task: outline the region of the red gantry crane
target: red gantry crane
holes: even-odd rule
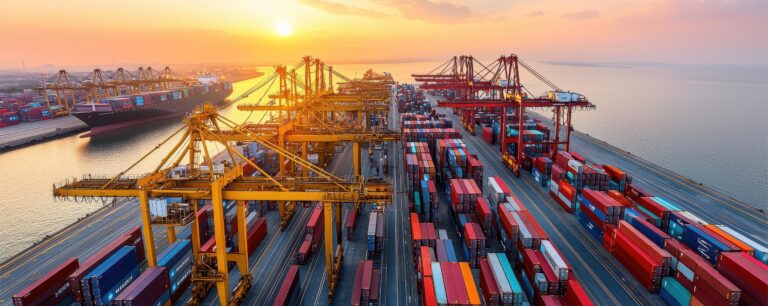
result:
[[[530,165],[530,156],[526,156],[525,148],[543,147],[553,157],[562,144],[565,151],[570,149],[570,133],[572,129],[572,114],[574,110],[592,110],[596,107],[582,95],[563,90],[519,59],[516,54],[502,56],[487,66],[471,56],[454,57],[426,74],[413,74],[414,79],[421,83],[420,88],[427,90],[441,90],[451,94],[447,99],[437,101],[437,106],[454,108],[459,114],[467,130],[474,134],[475,115],[478,110],[497,112],[501,123],[500,132],[500,148],[503,162],[519,177],[521,165]],[[555,131],[553,139],[537,140],[526,139],[524,131],[525,123],[525,110],[533,109],[552,110]],[[538,97],[530,93],[520,81],[520,66],[551,89],[544,95]],[[514,124],[509,131],[517,131],[517,135],[508,135],[507,122]],[[565,128],[565,140],[560,139],[561,126]]]

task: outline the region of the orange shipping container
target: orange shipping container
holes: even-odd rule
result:
[[[729,242],[733,244],[737,247],[744,252],[754,256],[754,249],[748,245],[729,234],[723,231],[715,225],[709,224],[704,226],[718,235]]]
[[[467,262],[459,262],[459,264],[462,274],[467,291],[470,305],[481,305],[479,296],[473,275]]]

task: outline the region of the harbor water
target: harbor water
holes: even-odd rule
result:
[[[711,67],[644,65],[602,65],[530,63],[540,72],[563,89],[576,91],[589,97],[598,107],[596,111],[575,113],[574,125],[576,129],[680,174],[757,208],[768,209],[768,120],[768,104],[764,99],[768,94],[768,67]],[[117,174],[182,126],[180,119],[140,127],[94,138],[83,138],[73,135],[5,152],[0,153],[0,211],[0,262],[100,208],[102,204],[55,200],[52,196],[52,184],[69,177],[85,174]],[[360,65],[334,65],[334,69],[350,77],[359,77],[371,66],[377,71],[391,71],[398,81],[409,82],[411,72],[427,73],[441,62],[417,62],[413,63]],[[152,170],[171,147],[167,147],[151,155],[129,173],[144,173]],[[263,114],[251,114],[228,107],[221,114],[237,122],[259,120]],[[231,97],[235,97],[259,82],[259,78],[236,83]],[[541,93],[547,89],[524,73],[522,79],[532,93]],[[257,93],[242,102],[255,102],[262,94]],[[261,70],[271,74],[270,67]]]

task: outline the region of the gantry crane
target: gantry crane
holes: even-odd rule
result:
[[[51,84],[46,83],[43,79],[43,86],[39,89],[44,97],[47,107],[51,108],[51,102],[48,96],[48,91],[53,90],[56,96],[56,105],[58,106],[57,110],[53,112],[55,116],[60,116],[68,114],[76,102],[75,97],[75,91],[81,91],[86,89],[82,86],[74,83],[70,80],[70,76],[67,71],[62,69],[58,73],[55,78],[55,82]]]
[[[282,222],[287,222],[292,214],[292,207],[285,203],[301,201],[322,202],[324,211],[326,268],[330,302],[337,284],[344,252],[341,243],[341,203],[354,203],[356,209],[361,204],[389,204],[392,196],[391,184],[381,180],[364,178],[360,173],[360,143],[374,141],[395,141],[399,138],[397,134],[387,131],[378,131],[353,125],[343,125],[338,112],[387,111],[367,104],[368,100],[359,100],[367,91],[360,89],[356,96],[333,94],[333,87],[324,85],[324,66],[321,61],[306,58],[289,72],[284,66],[278,66],[275,74],[265,79],[264,84],[280,79],[280,90],[269,97],[279,100],[277,104],[243,106],[245,110],[263,110],[280,112],[279,124],[238,124],[219,115],[213,105],[205,105],[185,119],[185,126],[160,144],[162,145],[183,131],[183,135],[152,173],[139,177],[130,177],[125,175],[130,168],[111,178],[86,177],[54,186],[54,195],[98,198],[105,197],[138,197],[141,212],[149,266],[156,265],[155,251],[151,225],[157,225],[149,214],[148,199],[152,197],[183,197],[193,204],[189,214],[196,214],[200,200],[211,200],[213,205],[215,242],[220,246],[225,244],[224,214],[222,204],[224,200],[237,201],[237,225],[244,234],[244,200],[277,201]],[[251,284],[252,277],[248,273],[248,256],[245,235],[240,235],[239,252],[227,253],[225,248],[218,248],[214,254],[201,254],[197,219],[181,216],[173,221],[160,224],[167,227],[169,241],[175,240],[175,226],[193,223],[192,239],[195,261],[193,276],[195,283],[192,305],[206,293],[211,284],[216,284],[221,304],[236,303],[244,296]],[[339,178],[306,160],[308,143],[329,143],[352,142],[355,149],[355,176],[350,179]],[[271,176],[231,146],[238,142],[256,142],[279,154],[281,169],[277,176]],[[230,158],[222,173],[215,173],[208,147],[209,142],[222,144]],[[243,275],[230,299],[227,262],[235,262]],[[169,173],[178,166],[188,157],[188,178],[170,178]],[[303,83],[295,72],[308,63],[316,67],[314,81],[308,76],[312,71],[306,70]],[[242,168],[246,163],[258,170],[260,177],[243,177]],[[300,143],[301,154],[291,150],[285,143]],[[303,168],[302,173],[295,173],[295,167],[285,168],[283,160]],[[258,84],[233,102],[244,98],[260,89]],[[336,74],[329,65],[329,85],[332,76]],[[334,252],[334,225],[337,239]],[[178,156],[167,166],[173,156]],[[198,158],[202,152],[204,160]]]
[[[244,211],[245,201],[311,201],[324,203],[326,267],[330,301],[332,299],[343,259],[343,249],[341,245],[341,203],[374,204],[383,205],[391,203],[392,189],[390,184],[381,180],[356,178],[342,179],[257,135],[250,135],[238,127],[234,122],[219,115],[214,105],[206,104],[184,120],[186,125],[162,142],[161,146],[183,131],[183,135],[154,170],[149,174],[137,177],[127,176],[127,172],[152,152],[147,154],[128,169],[113,177],[102,177],[86,176],[80,179],[74,179],[54,186],[54,196],[96,198],[119,197],[138,198],[142,216],[143,230],[148,266],[155,266],[157,262],[152,229],[153,225],[167,226],[169,234],[168,238],[171,243],[175,238],[174,226],[185,225],[182,221],[173,221],[160,224],[153,222],[149,209],[149,199],[155,197],[181,197],[191,202],[193,208],[188,215],[195,216],[200,200],[212,201],[215,240],[218,247],[226,244],[223,204],[225,200],[237,201],[237,225],[241,234],[246,232]],[[186,224],[192,223],[192,240],[195,264],[192,278],[197,283],[215,283],[222,305],[237,303],[245,296],[252,280],[248,267],[247,242],[244,235],[239,235],[238,251],[228,253],[224,247],[217,248],[215,254],[205,254],[215,258],[215,268],[201,256],[197,219],[180,216],[176,220],[187,220]],[[316,176],[308,177],[273,177],[240,153],[216,132],[224,128],[276,152],[293,162],[309,169]],[[215,173],[208,142],[223,145],[230,158],[222,173]],[[230,296],[228,262],[235,262],[243,277],[234,291]],[[188,176],[171,178],[169,174],[186,158],[189,162]],[[261,177],[244,177],[241,169],[245,162],[260,172]],[[337,238],[334,252],[334,231]],[[205,156],[204,160],[197,158],[201,153]],[[176,159],[168,165],[174,155]]]
[[[572,129],[572,110],[591,110],[596,107],[582,95],[564,91],[518,58],[515,54],[503,55],[487,66],[470,56],[454,57],[427,74],[413,75],[416,81],[422,83],[420,87],[426,90],[451,90],[456,92],[455,99],[439,100],[437,106],[463,110],[463,119],[470,129],[474,129],[474,113],[477,108],[500,108],[501,135],[500,148],[503,162],[518,176],[524,156],[523,151],[525,145],[543,144],[549,146],[549,155],[554,156],[562,144],[567,152],[570,148],[570,133]],[[523,135],[524,115],[527,108],[550,109],[554,111],[554,140],[534,141],[525,141]],[[520,80],[519,65],[553,90],[537,98],[527,90]],[[519,132],[517,138],[506,135],[507,114],[510,107],[513,111],[513,118]],[[564,140],[560,140],[560,125],[565,125],[566,135]],[[509,143],[516,143],[516,152],[511,153],[506,150]],[[475,69],[475,64],[481,68]]]

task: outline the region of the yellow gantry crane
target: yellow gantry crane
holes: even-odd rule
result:
[[[332,302],[343,259],[341,216],[341,203],[384,205],[391,203],[392,191],[391,183],[378,179],[364,178],[361,174],[360,144],[375,141],[397,141],[398,134],[365,125],[364,120],[350,121],[346,114],[356,113],[366,119],[370,112],[387,112],[387,79],[347,80],[344,92],[334,93],[331,77],[341,75],[319,60],[306,57],[290,71],[285,66],[278,66],[275,73],[263,83],[280,80],[279,91],[269,97],[278,101],[267,105],[246,105],[237,107],[241,110],[278,112],[278,121],[265,124],[239,124],[220,115],[211,103],[201,106],[184,120],[185,125],[130,167],[113,177],[86,176],[54,185],[54,195],[62,197],[102,198],[119,197],[137,198],[140,207],[148,266],[157,265],[152,226],[166,226],[169,242],[175,241],[175,227],[192,224],[192,240],[194,261],[193,276],[193,297],[189,304],[197,304],[215,284],[221,305],[238,304],[250,288],[253,278],[249,273],[246,235],[239,235],[238,251],[227,252],[226,246],[224,201],[237,201],[237,231],[245,234],[245,201],[277,201],[283,227],[289,222],[296,202],[322,202],[324,211],[325,255],[329,302]],[[355,177],[340,178],[307,161],[308,144],[330,144],[339,142],[353,142]],[[279,154],[280,172],[274,177],[240,153],[233,145],[239,142],[255,142]],[[196,216],[201,201],[212,202],[215,241],[218,248],[212,253],[202,253]],[[179,134],[178,140],[151,173],[140,176],[127,176],[128,171]],[[149,199],[161,197],[179,197],[190,203],[191,209],[179,209],[171,204],[168,218],[157,219],[150,214]],[[227,159],[218,168],[214,166],[212,153],[209,149],[211,143],[223,145]],[[229,287],[229,262],[235,262],[242,277],[232,292]],[[246,163],[256,169],[260,176],[243,177],[243,167]],[[171,175],[185,160],[188,166],[183,176]],[[305,67],[304,82],[295,71]],[[244,98],[257,90],[252,89],[236,100]],[[326,70],[328,74],[328,84],[324,82]]]

